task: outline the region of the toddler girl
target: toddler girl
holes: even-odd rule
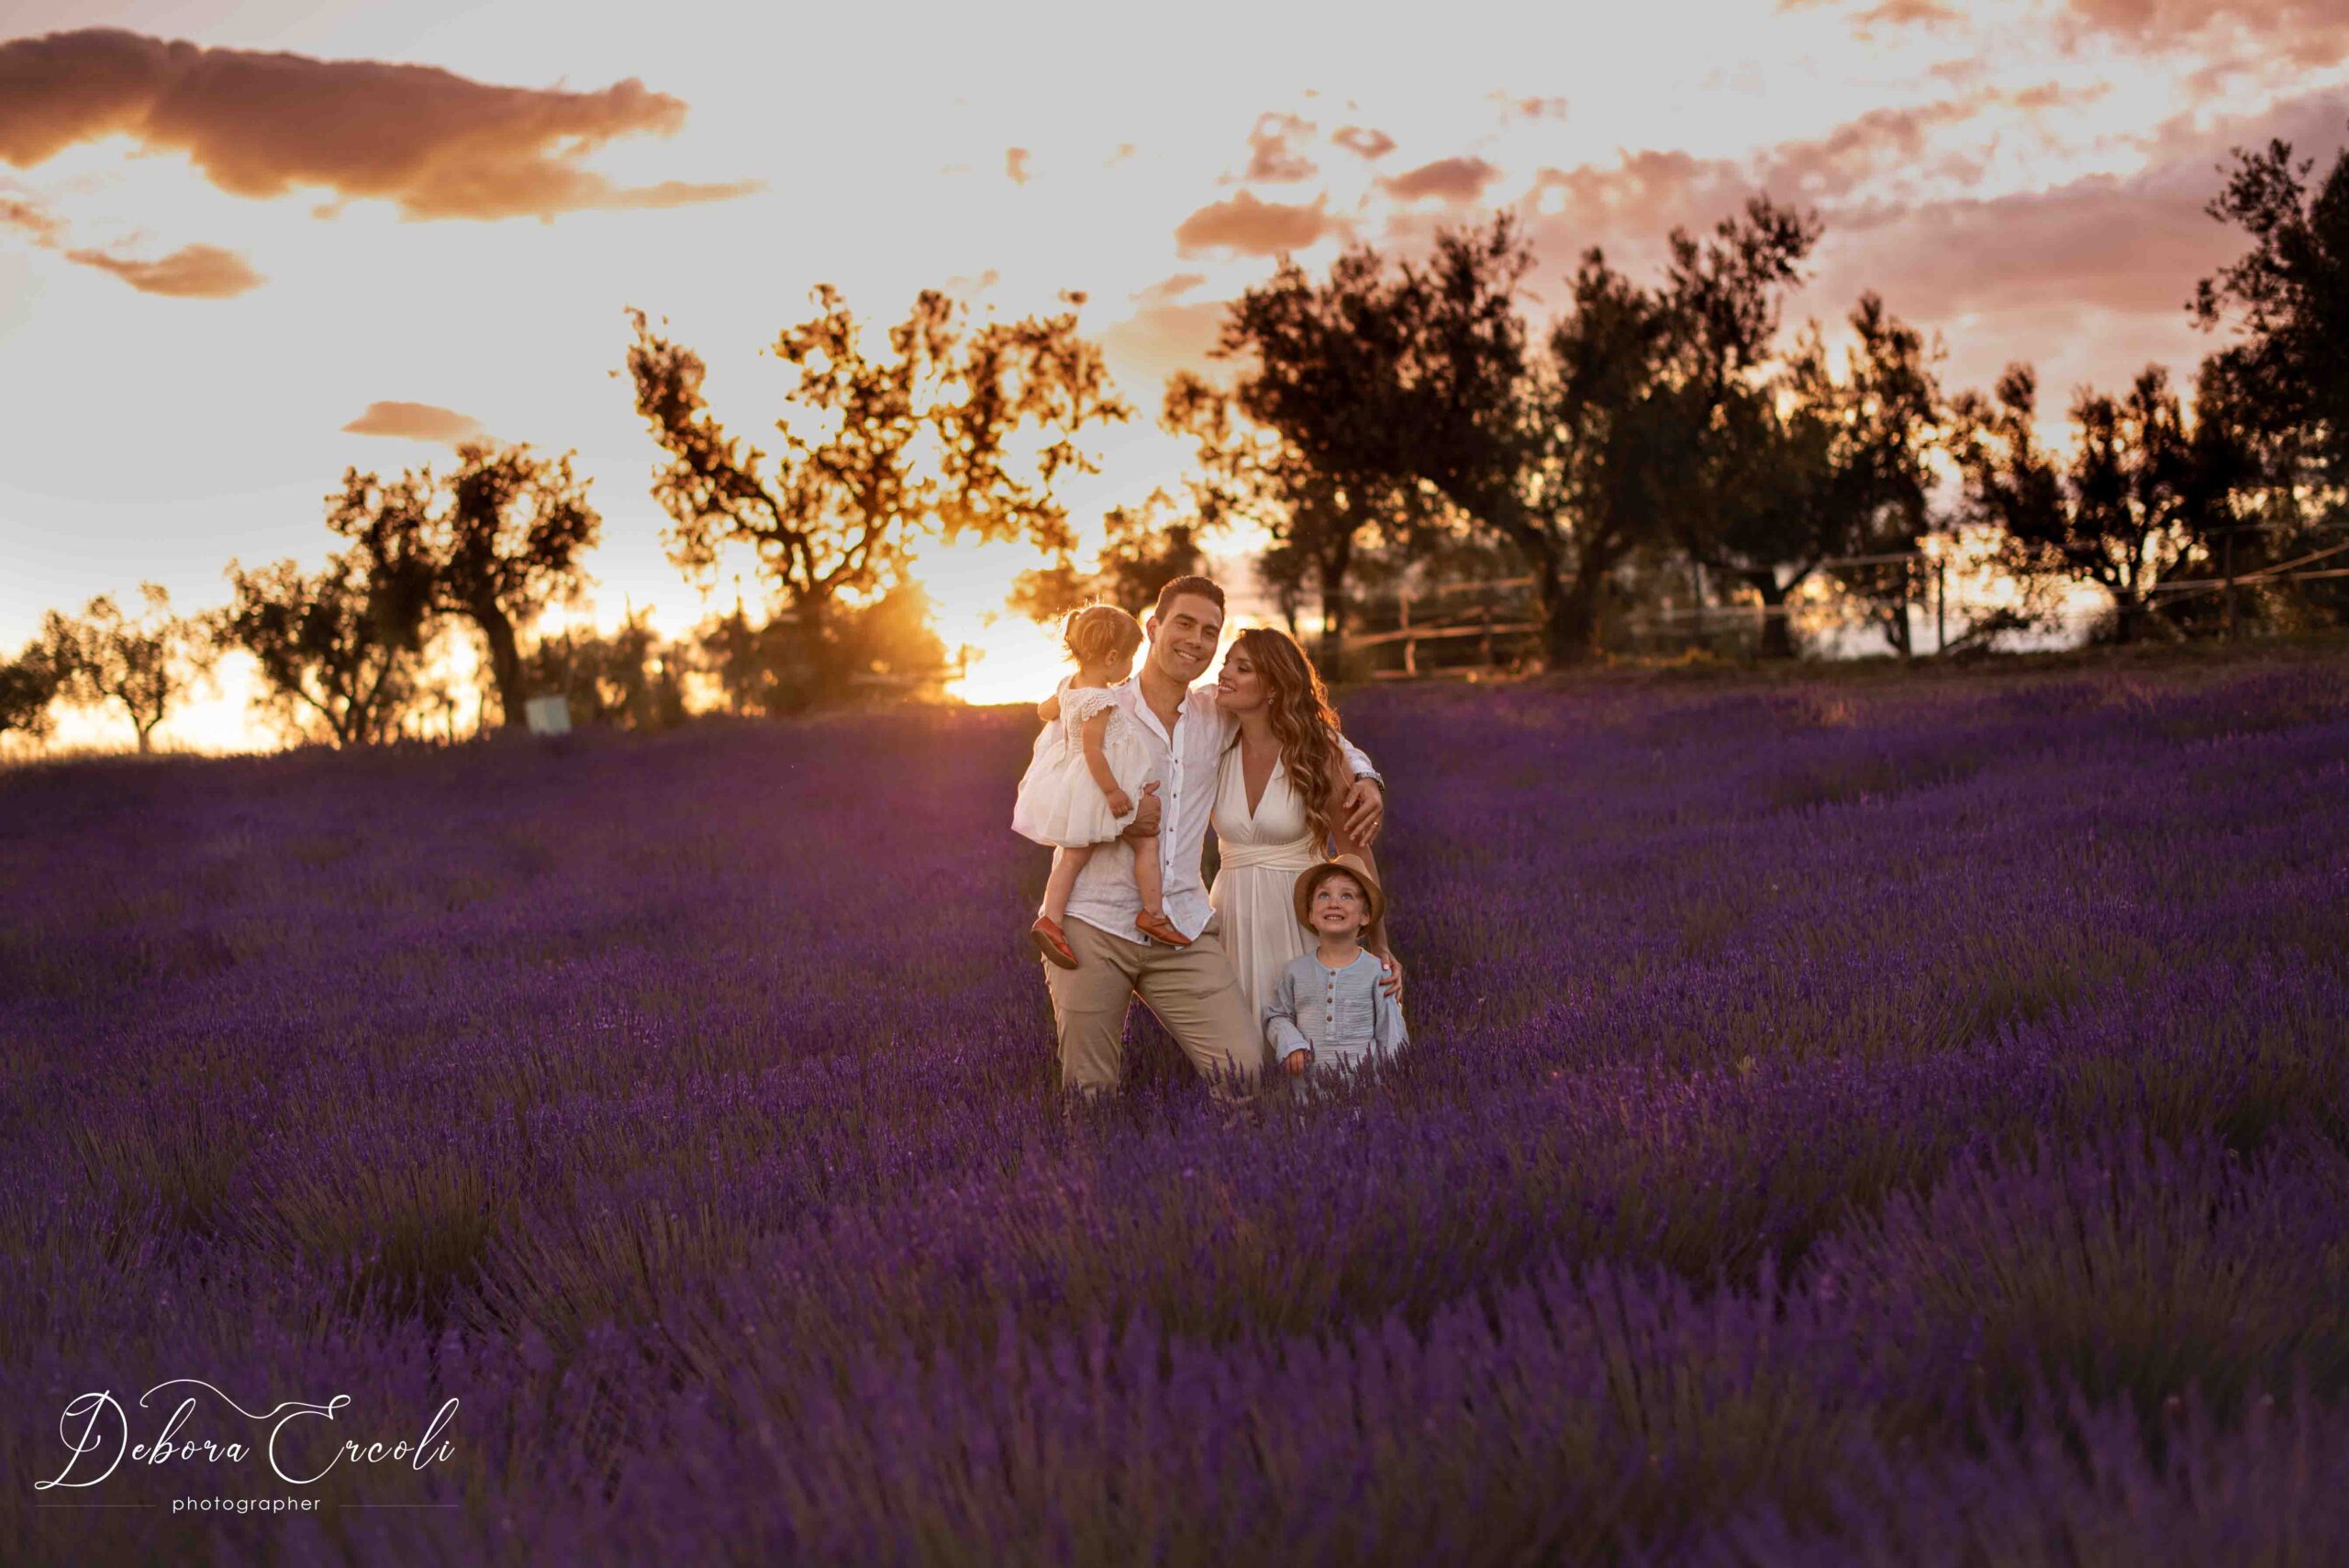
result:
[[[1012,827],[1025,837],[1058,849],[1046,887],[1043,912],[1030,928],[1033,940],[1049,962],[1072,970],[1078,961],[1062,929],[1074,882],[1097,846],[1117,840],[1153,773],[1147,739],[1110,687],[1128,680],[1144,633],[1133,617],[1114,606],[1094,603],[1071,613],[1063,626],[1063,644],[1078,669],[1041,708],[1049,725],[1020,783]],[[1134,925],[1151,938],[1180,947],[1190,942],[1164,915],[1157,841],[1153,835],[1134,842],[1134,879],[1143,907]]]

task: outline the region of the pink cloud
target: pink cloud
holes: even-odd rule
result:
[[[475,418],[441,406],[421,403],[392,400],[372,402],[366,410],[340,428],[351,433],[453,443],[484,435],[484,426]]]
[[[1297,150],[1294,140],[1310,135],[1315,125],[1294,115],[1268,112],[1260,117],[1249,138],[1252,158],[1242,179],[1270,183],[1295,183],[1311,178],[1318,171],[1317,165]]]
[[[297,187],[324,188],[344,198],[387,198],[410,217],[502,218],[593,208],[666,206],[742,195],[756,184],[671,182],[626,189],[579,165],[583,157],[617,137],[671,134],[683,124],[686,105],[631,79],[592,93],[488,85],[438,68],[371,61],[328,61],[290,53],[207,48],[113,29],[88,29],[0,42],[0,161],[30,168],[73,146],[115,135],[129,136],[143,150],[181,152],[217,187],[239,196],[273,197]]]
[[[1479,158],[1463,156],[1440,159],[1380,182],[1392,196],[1406,201],[1432,198],[1455,206],[1474,202],[1502,172],[1496,166]]]
[[[2295,64],[2310,68],[2332,64],[2349,55],[2349,10],[2337,0],[2065,0],[2064,34],[2073,42],[2091,34],[2116,39],[2132,48],[2150,52],[2207,49],[2233,40],[2254,40],[2268,51],[2279,50]]]
[[[1215,347],[1229,306],[1219,300],[1186,303],[1153,303],[1104,329],[1101,339],[1104,355],[1114,380],[1120,387],[1157,389],[1176,369],[1202,369],[1208,362],[1208,351]],[[1154,393],[1138,398],[1143,404],[1154,404]]]
[[[1325,212],[1322,198],[1308,206],[1264,202],[1242,190],[1228,200],[1205,206],[1186,217],[1174,231],[1179,250],[1186,255],[1208,249],[1222,249],[1243,254],[1268,255],[1308,248],[1324,236],[1343,227]]]
[[[77,250],[65,252],[67,261],[113,273],[142,293],[182,298],[228,298],[246,293],[266,281],[240,255],[213,245],[190,243],[156,261],[129,259],[99,250]]]

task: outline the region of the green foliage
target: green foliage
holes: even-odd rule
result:
[[[856,670],[854,651],[829,626],[838,606],[871,600],[903,581],[915,547],[927,539],[1025,539],[1063,557],[1074,542],[1055,486],[1064,476],[1098,471],[1081,440],[1130,412],[1110,388],[1097,346],[1077,335],[1075,313],[969,326],[958,303],[925,290],[876,357],[839,293],[827,284],[815,291],[818,314],[780,334],[773,351],[795,374],[777,458],[730,437],[705,401],[700,355],[653,330],[641,311],[630,312],[636,336],[626,361],[640,413],[666,455],[652,491],[673,523],[665,538],[672,561],[689,574],[707,577],[726,548],[746,548],[802,644],[780,688],[811,697],[841,691]]]
[[[1079,573],[1066,553],[1046,567],[1023,571],[1015,581],[1008,604],[1011,609],[1041,623],[1053,624],[1077,606],[1098,600],[1117,605],[1140,617],[1146,613],[1167,581],[1202,572],[1206,562],[1200,540],[1221,526],[1210,517],[1177,515],[1171,496],[1156,489],[1140,506],[1113,506],[1105,515],[1105,539],[1091,573]]]
[[[151,735],[192,680],[209,667],[210,651],[199,622],[173,614],[168,591],[155,583],[141,584],[143,608],[138,615],[126,615],[109,595],[92,599],[79,618],[49,612],[42,638],[57,694],[91,706],[109,701],[118,706],[132,723],[140,752],[151,751]]]
[[[416,519],[424,514],[430,490],[429,475],[407,474],[391,484],[354,471],[347,473],[341,494],[328,498],[334,530],[353,541],[316,573],[305,573],[290,558],[250,573],[231,561],[232,602],[218,617],[217,639],[253,655],[264,683],[262,700],[290,732],[302,737],[322,727],[325,738],[339,746],[377,742],[394,735],[417,689],[419,660],[433,597],[433,567],[417,548]]]
[[[47,735],[50,722],[50,705],[59,688],[58,670],[49,644],[35,639],[12,661],[0,662],[0,734],[13,732],[37,740]]]

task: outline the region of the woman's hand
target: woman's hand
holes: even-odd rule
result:
[[[1382,966],[1381,988],[1388,997],[1399,1003],[1403,989],[1403,967],[1389,951],[1382,949],[1369,949],[1380,960]]]
[[[1375,841],[1383,824],[1384,806],[1383,789],[1374,779],[1360,777],[1353,780],[1341,804],[1346,833],[1360,846],[1367,848]]]

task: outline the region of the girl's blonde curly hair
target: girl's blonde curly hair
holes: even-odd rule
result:
[[[1135,617],[1123,609],[1105,602],[1093,602],[1070,612],[1063,623],[1063,645],[1070,658],[1081,664],[1098,663],[1136,651],[1143,641],[1143,629]]]

